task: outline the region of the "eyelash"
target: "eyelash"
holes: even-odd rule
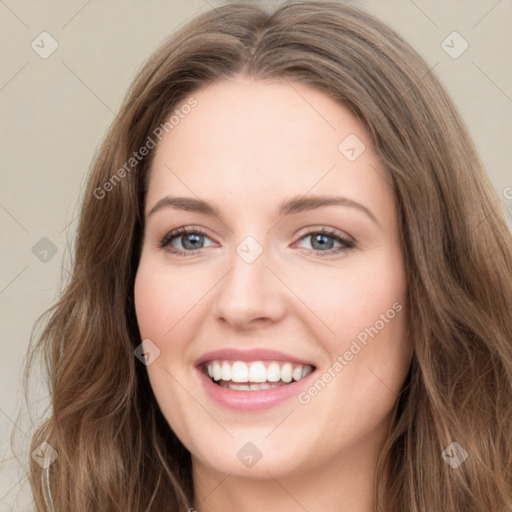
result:
[[[303,235],[300,239],[301,240],[309,236],[319,234],[328,236],[343,244],[344,247],[340,247],[328,250],[329,251],[320,251],[313,249],[304,249],[307,251],[313,252],[323,256],[341,253],[354,248],[356,244],[350,239],[341,237],[338,233],[327,228],[321,228],[321,229],[309,231]],[[184,235],[193,234],[197,234],[209,237],[204,231],[199,228],[186,228],[182,227],[174,230],[165,235],[159,242],[159,248],[163,249],[168,246],[174,239]],[[201,249],[186,251],[173,248],[166,249],[173,254],[184,257],[200,253]]]

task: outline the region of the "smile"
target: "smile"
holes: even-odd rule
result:
[[[204,364],[202,368],[204,373],[216,384],[222,387],[240,391],[254,391],[268,389],[287,385],[293,381],[297,382],[308,375],[314,370],[313,366],[279,361],[256,361],[248,362],[244,361],[218,360],[214,360]]]

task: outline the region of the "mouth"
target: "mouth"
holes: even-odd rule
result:
[[[303,379],[315,370],[315,366],[308,364],[298,364],[293,362],[277,360],[273,361],[261,360],[249,361],[216,359],[202,363],[199,367],[200,371],[218,386],[237,391],[258,391],[290,385]]]

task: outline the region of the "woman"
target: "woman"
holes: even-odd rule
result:
[[[83,200],[72,276],[33,353],[40,351],[47,357],[52,403],[51,415],[33,436],[32,450],[47,442],[57,457],[45,464],[32,463],[31,483],[38,510],[193,510],[204,511],[244,509],[384,511],[510,511],[512,504],[512,319],[512,241],[498,199],[453,104],[427,65],[408,44],[381,22],[355,7],[329,2],[289,2],[269,11],[251,3],[231,3],[199,16],[157,50],[137,76],[97,156]]]

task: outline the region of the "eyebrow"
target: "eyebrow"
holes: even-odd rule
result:
[[[377,219],[370,209],[363,205],[348,198],[330,195],[326,196],[295,196],[280,203],[275,211],[279,217],[316,209],[322,207],[335,205],[352,207],[357,209],[369,216],[375,223],[379,224]],[[171,196],[167,196],[157,201],[148,214],[148,217],[152,215],[159,210],[166,207],[174,207],[182,210],[220,217],[220,212],[215,206],[203,200],[190,197]]]

